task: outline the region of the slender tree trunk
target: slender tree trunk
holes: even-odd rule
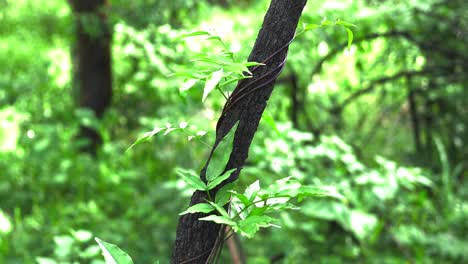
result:
[[[226,243],[230,253],[231,257],[232,264],[245,264],[247,263],[245,253],[242,247],[241,241],[240,240],[238,236],[238,234],[233,234],[230,238],[226,240]],[[226,229],[226,234],[229,230],[231,229]]]
[[[107,0],[69,0],[75,16],[75,43],[73,51],[74,73],[74,88],[76,95],[77,107],[90,109],[95,114],[97,118],[101,118],[111,102],[112,91],[111,60],[111,31],[109,27],[105,13],[105,9],[107,5]],[[80,137],[88,139],[90,144],[84,149],[89,152],[94,153],[101,140],[99,134],[92,129],[85,127],[81,127]]]
[[[289,44],[293,38],[298,21],[307,0],[272,0],[253,49],[249,57],[249,61],[263,62],[267,65],[252,69],[254,76],[239,83],[226,104],[217,125],[216,134],[216,140],[212,151],[200,176],[204,180],[207,165],[210,161],[212,153],[222,139],[239,120],[239,124],[235,133],[232,152],[225,170],[240,168],[230,176],[227,182],[235,181],[247,158],[250,145],[268,100],[273,90],[274,84],[284,65]],[[172,258],[172,263],[210,263],[214,252],[223,240],[224,228],[216,223],[198,220],[204,214],[188,214],[183,216],[179,220]],[[204,201],[207,197],[205,193],[197,191],[193,194],[190,205],[193,205]]]

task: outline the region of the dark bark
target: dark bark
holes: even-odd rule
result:
[[[112,91],[111,60],[111,31],[106,18],[105,9],[107,4],[107,0],[69,0],[73,10],[75,18],[75,43],[73,51],[74,69],[73,74],[77,105],[78,107],[92,110],[97,118],[101,118],[111,102]],[[83,150],[93,153],[100,144],[101,139],[97,131],[86,127],[81,127],[80,138],[85,138],[89,141],[89,145]]]
[[[408,93],[408,97],[409,111],[411,122],[413,134],[413,138],[415,147],[415,153],[418,154],[422,150],[421,135],[420,124],[420,120],[418,112],[417,107],[415,92],[412,88],[412,84],[411,77],[407,77]]]
[[[207,166],[210,161],[212,153],[222,139],[239,120],[239,124],[235,133],[233,148],[226,169],[240,168],[229,177],[228,182],[235,181],[247,158],[250,145],[256,131],[263,112],[274,87],[274,83],[284,65],[290,41],[293,39],[299,18],[307,0],[272,0],[264,20],[253,49],[249,57],[249,61],[265,62],[266,65],[252,69],[254,76],[239,83],[226,104],[217,125],[216,134],[216,140],[212,151],[200,176],[204,180]],[[179,221],[172,259],[172,263],[204,263],[212,261],[211,257],[223,239],[223,231],[222,226],[211,222],[201,221],[197,219],[206,215],[200,214],[188,214],[181,217]],[[203,192],[195,192],[192,197],[190,206],[204,201],[207,195]]]

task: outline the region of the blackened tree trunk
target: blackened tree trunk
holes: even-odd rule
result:
[[[73,10],[75,19],[75,43],[73,51],[74,73],[74,88],[76,95],[78,107],[91,110],[97,118],[101,118],[111,102],[112,91],[111,60],[111,31],[105,13],[107,5],[107,0],[68,0]],[[88,139],[89,143],[85,150],[94,154],[97,147],[100,143],[101,139],[97,131],[87,127],[81,127],[80,137]]]
[[[233,147],[226,169],[240,168],[230,176],[227,182],[235,181],[238,177],[240,170],[244,165],[248,155],[249,148],[268,100],[272,92],[274,84],[284,65],[289,45],[294,36],[298,21],[307,0],[272,0],[253,49],[249,57],[249,61],[263,62],[267,65],[253,69],[253,78],[243,80],[239,83],[227,102],[217,125],[216,134],[216,140],[212,151],[200,176],[204,181],[207,166],[210,161],[212,153],[222,139],[238,121],[240,122],[235,133]],[[223,227],[215,223],[197,220],[205,214],[188,214],[180,217],[172,258],[172,263],[208,263],[212,260],[213,252],[223,239]],[[192,196],[190,206],[204,201],[207,197],[206,193],[197,191]]]

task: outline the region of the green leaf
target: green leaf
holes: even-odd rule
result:
[[[198,53],[193,56],[192,55],[191,61],[196,61],[212,63],[220,65],[224,65],[232,63],[232,60],[227,53],[215,54]]]
[[[148,140],[155,135],[163,130],[167,129],[168,128],[163,128],[157,127],[152,130],[154,131],[147,132],[145,133],[134,142],[126,151],[127,152],[135,146],[143,142]]]
[[[208,202],[223,216],[229,218],[229,214],[227,212],[224,208],[224,207],[221,206],[215,203],[211,202]]]
[[[218,70],[210,74],[210,76],[206,82],[205,85],[202,100],[202,102],[204,102],[209,94],[213,91],[221,80],[224,72],[223,69]]]
[[[245,220],[240,222],[237,229],[241,232],[241,235],[245,236],[248,238],[252,238],[258,230],[262,227],[267,227],[272,226],[271,222],[273,221],[273,218],[263,215],[264,216],[260,216],[254,215],[256,216],[250,216],[246,219]]]
[[[181,71],[170,74],[169,73],[169,77],[172,76],[186,77],[192,79],[204,79],[209,77],[209,75],[203,74],[199,72],[201,71],[188,70],[184,70],[186,71]]]
[[[217,146],[213,153],[208,165],[206,172],[206,180],[210,181],[219,176],[225,169],[232,151],[233,143],[234,136],[238,126],[239,122],[235,122],[237,123],[232,127],[228,133],[221,141]]]
[[[235,168],[230,170],[229,170],[225,172],[225,173],[220,176],[215,178],[208,182],[207,189],[208,190],[210,190],[214,188],[224,181],[225,180],[230,177],[231,173],[238,169]]]
[[[314,24],[303,24],[304,31],[306,31],[322,27],[322,25]]]
[[[224,43],[220,37],[218,36],[212,35],[208,38],[206,39],[211,40],[215,40],[221,42],[223,44]]]
[[[254,66],[265,65],[264,63],[256,62],[247,61],[247,62],[242,63],[243,65],[249,67]]]
[[[248,198],[250,202],[253,202],[257,194],[260,189],[260,184],[258,179],[257,181],[256,181],[247,187],[244,193],[247,198]]]
[[[184,92],[192,88],[198,81],[198,79],[188,79],[187,81],[183,83],[181,88],[179,90],[180,92]]]
[[[289,203],[276,203],[271,205],[270,206],[269,204],[267,209],[270,211],[276,211],[288,209],[293,210],[297,210],[301,209],[293,204]]]
[[[309,196],[318,197],[329,197],[334,198],[341,201],[342,202],[346,203],[347,202],[347,198],[338,192],[335,186],[320,186],[316,187],[312,186],[302,186],[300,190],[300,195],[299,193],[298,200],[300,201],[305,197]]]
[[[228,203],[231,197],[231,194],[229,190],[232,188],[232,184],[228,184],[224,186],[216,193],[215,202],[215,203],[221,206],[223,206]]]
[[[181,176],[184,181],[185,182],[189,185],[197,190],[205,191],[207,188],[206,184],[201,180],[199,176],[192,171],[181,169],[180,168],[176,170],[176,173]]]
[[[276,133],[280,138],[281,136],[281,134],[277,127],[275,122],[273,118],[269,113],[265,111],[262,115],[262,120],[264,120]]]
[[[103,241],[96,237],[95,239],[102,251],[102,253],[105,259],[106,264],[133,264],[133,262],[130,256],[119,248],[118,246]]]
[[[341,25],[347,27],[357,27],[357,26],[351,23],[338,19],[335,23],[337,25]]]
[[[198,36],[211,36],[211,34],[209,32],[205,31],[195,31],[193,32],[181,35],[179,38],[180,39],[191,37]]]
[[[250,205],[251,202],[249,201],[248,197],[241,193],[238,193],[232,190],[229,192],[231,193],[240,201],[241,201],[244,206],[246,206]]]
[[[353,39],[353,32],[350,28],[346,27],[345,28],[347,32],[348,38],[348,50],[350,49]]]
[[[211,212],[216,209],[211,204],[205,203],[200,203],[190,207],[186,210],[179,214],[180,215],[190,214],[195,213],[207,213]]]
[[[215,215],[211,215],[203,218],[199,218],[199,220],[206,221],[211,221],[219,224],[223,224],[231,226],[235,226],[237,225],[235,221],[232,220],[228,217]]]
[[[321,26],[326,26],[333,25],[333,22],[329,20],[325,17],[324,17],[321,23]]]
[[[225,81],[220,83],[219,86],[222,87],[223,87],[231,83],[235,82],[248,78],[253,78],[250,76],[240,76],[242,77],[237,77],[230,79],[229,79]]]

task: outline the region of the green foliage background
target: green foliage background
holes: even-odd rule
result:
[[[290,47],[288,63],[269,102],[268,111],[275,120],[278,132],[262,121],[253,143],[247,164],[241,175],[240,189],[259,179],[265,187],[281,178],[292,176],[304,184],[329,185],[346,199],[311,198],[299,203],[300,209],[278,214],[280,229],[273,228],[262,231],[252,239],[241,239],[249,263],[268,263],[279,255],[283,263],[468,263],[467,141],[468,137],[467,82],[468,7],[465,1],[330,0],[309,2],[302,18],[303,23],[319,23],[325,17],[331,20],[341,18],[358,26],[354,33],[354,44],[347,50],[346,30],[340,28],[320,29],[301,35]],[[0,213],[0,263],[103,263],[95,236],[118,245],[132,256],[136,263],[168,263],[179,213],[185,210],[192,191],[176,174],[175,167],[201,169],[210,149],[200,141],[189,141],[186,134],[176,133],[159,136],[125,151],[143,132],[188,121],[187,131],[195,135],[201,131],[209,132],[201,138],[209,145],[214,141],[214,128],[224,102],[221,95],[213,93],[202,103],[203,85],[198,83],[188,91],[180,92],[185,78],[167,76],[193,67],[190,57],[194,52],[214,53],[219,47],[216,43],[196,38],[181,40],[180,36],[190,31],[213,29],[227,42],[236,59],[245,60],[250,52],[269,1],[110,1],[109,18],[113,26],[113,104],[102,121],[95,120],[88,112],[75,108],[72,90],[70,52],[74,37],[73,18],[66,1],[0,0]],[[99,129],[104,142],[96,158],[79,152],[82,143],[76,137],[81,124]],[[415,148],[409,96],[410,91],[416,92],[416,110],[421,124],[419,149]],[[299,86],[297,103],[291,99],[291,90]],[[222,263],[230,262],[229,254],[225,250]],[[322,58],[326,58],[320,68],[316,66]],[[368,38],[373,34],[386,36]]]

